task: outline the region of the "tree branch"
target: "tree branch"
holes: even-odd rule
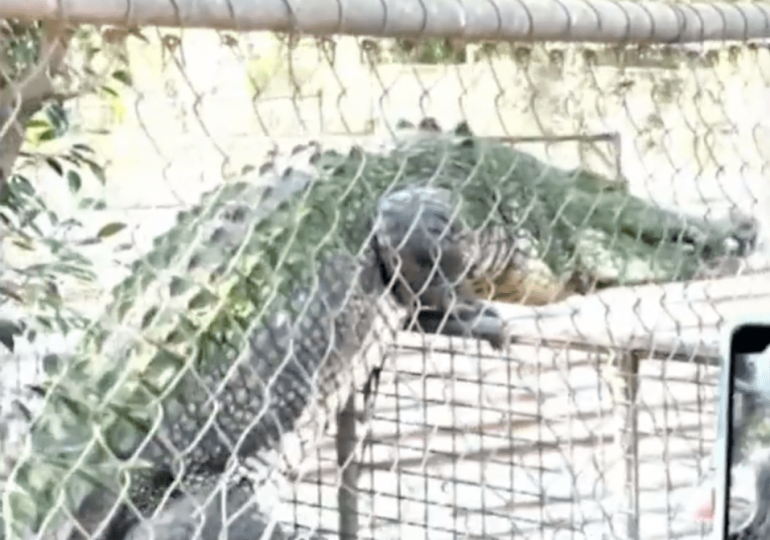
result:
[[[34,114],[40,110],[46,101],[57,95],[53,83],[53,78],[63,67],[67,49],[73,33],[63,22],[44,22],[41,34],[41,55],[36,64],[28,69],[18,80],[12,82],[0,92],[0,181],[4,183],[9,177],[24,141],[27,122]]]

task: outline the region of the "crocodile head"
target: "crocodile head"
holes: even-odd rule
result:
[[[698,279],[716,278],[738,274],[743,264],[743,259],[756,250],[759,224],[755,218],[733,210],[729,216],[713,223],[711,236],[703,245],[703,265],[694,277]]]

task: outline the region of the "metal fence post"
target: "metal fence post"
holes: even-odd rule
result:
[[[337,490],[337,498],[339,514],[339,540],[356,540],[358,531],[358,505],[357,484],[359,473],[359,468],[355,456],[356,440],[355,393],[351,392],[344,406],[338,413],[336,443],[337,462],[340,472],[340,480]]]
[[[616,406],[619,431],[619,443],[623,464],[623,529],[628,539],[633,540],[638,540],[640,536],[639,473],[639,460],[638,415],[637,400],[639,385],[639,371],[640,357],[637,351],[625,351],[616,358],[617,373],[616,378],[617,397]]]

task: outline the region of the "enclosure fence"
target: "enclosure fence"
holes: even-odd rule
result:
[[[452,539],[461,538],[704,538],[711,528],[690,516],[698,484],[707,476],[714,437],[720,333],[727,320],[761,313],[770,298],[768,235],[770,139],[770,3],[582,0],[261,0],[3,0],[0,4],[0,224],[2,231],[0,340],[7,350],[0,361],[1,538],[215,539],[227,521],[230,538]]]

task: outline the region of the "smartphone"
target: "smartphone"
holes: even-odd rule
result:
[[[725,331],[722,343],[722,357],[724,362],[719,383],[719,399],[717,415],[717,436],[713,452],[715,477],[713,499],[714,506],[713,523],[713,539],[718,540],[761,539],[770,538],[770,348],[770,314],[766,319],[756,318],[732,323]]]

